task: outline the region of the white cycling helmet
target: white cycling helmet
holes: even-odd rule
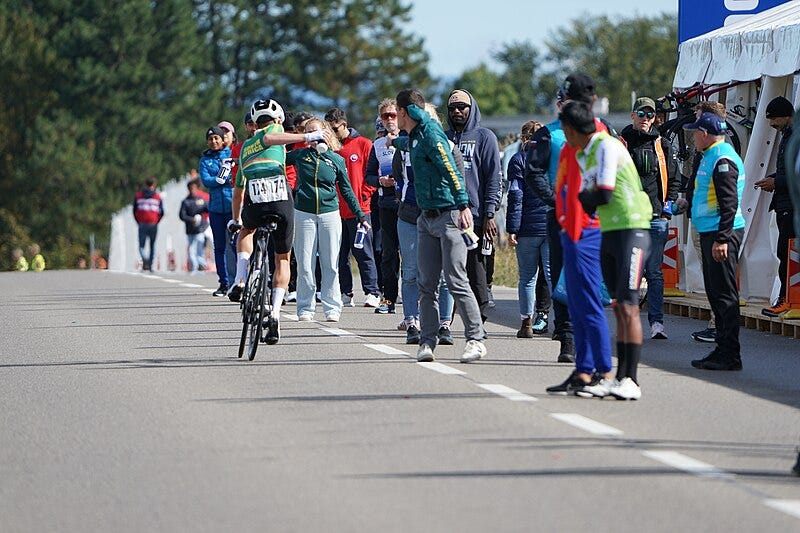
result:
[[[251,107],[250,113],[253,121],[257,123],[260,117],[264,116],[284,122],[285,117],[284,112],[281,106],[275,101],[271,99],[264,100],[260,99],[255,101]]]

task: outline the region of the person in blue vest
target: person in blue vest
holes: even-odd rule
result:
[[[739,336],[740,309],[736,275],[739,254],[743,238],[745,222],[741,209],[741,200],[745,182],[745,170],[743,161],[730,144],[724,142],[727,127],[724,119],[711,112],[705,112],[693,123],[683,127],[693,132],[694,142],[702,157],[695,179],[692,196],[689,200],[692,221],[700,236],[704,285],[716,322],[716,348],[704,358],[691,361],[692,366],[699,369],[729,371],[742,369]]]

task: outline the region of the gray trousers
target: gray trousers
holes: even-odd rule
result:
[[[466,269],[467,250],[457,225],[459,210],[445,211],[435,218],[428,218],[424,214],[419,216],[417,220],[418,245],[417,250],[421,340],[419,344],[427,344],[432,348],[436,346],[439,321],[438,289],[441,272],[443,272],[447,286],[456,303],[456,307],[465,326],[465,336],[467,340],[483,340],[484,334],[480,311],[475,297],[470,287]]]

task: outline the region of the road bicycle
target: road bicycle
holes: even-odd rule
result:
[[[250,362],[254,359],[260,341],[270,345],[276,344],[279,339],[278,321],[272,317],[272,304],[270,296],[270,288],[271,276],[268,254],[268,243],[280,220],[279,215],[266,215],[264,224],[255,230],[253,239],[254,249],[249,261],[248,270],[240,302],[240,307],[242,314],[242,329],[238,353],[238,357],[242,358],[246,349]]]

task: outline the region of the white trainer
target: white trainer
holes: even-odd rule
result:
[[[604,378],[594,385],[586,385],[575,392],[576,395],[585,398],[590,398],[594,397],[599,398],[603,398],[611,394],[611,390],[619,385],[619,383],[615,378],[609,379]]]
[[[479,360],[486,355],[487,351],[485,345],[480,341],[471,339],[467,341],[464,351],[460,359],[460,363],[467,363]]]
[[[341,297],[343,304],[344,307],[355,307],[354,297],[352,293],[348,294],[347,293],[343,293],[342,292]]]
[[[301,313],[298,317],[298,321],[305,322],[310,322],[314,320],[314,315],[311,313]]]
[[[365,298],[364,303],[364,307],[370,307],[375,308],[379,307],[380,303],[380,299],[377,295],[368,294]]]
[[[668,338],[664,328],[663,324],[658,322],[654,322],[651,326],[651,332],[650,339],[666,339]]]
[[[433,351],[428,344],[421,344],[417,352],[417,362],[434,362],[434,357]]]
[[[340,318],[340,314],[334,311],[332,311],[326,314],[326,321],[329,322],[339,322]]]
[[[621,380],[617,386],[610,389],[609,394],[620,400],[637,400],[641,398],[641,389],[630,377],[626,377]]]
[[[287,294],[285,299],[287,303],[288,302],[296,302],[296,299],[297,295],[296,291],[292,291]]]

